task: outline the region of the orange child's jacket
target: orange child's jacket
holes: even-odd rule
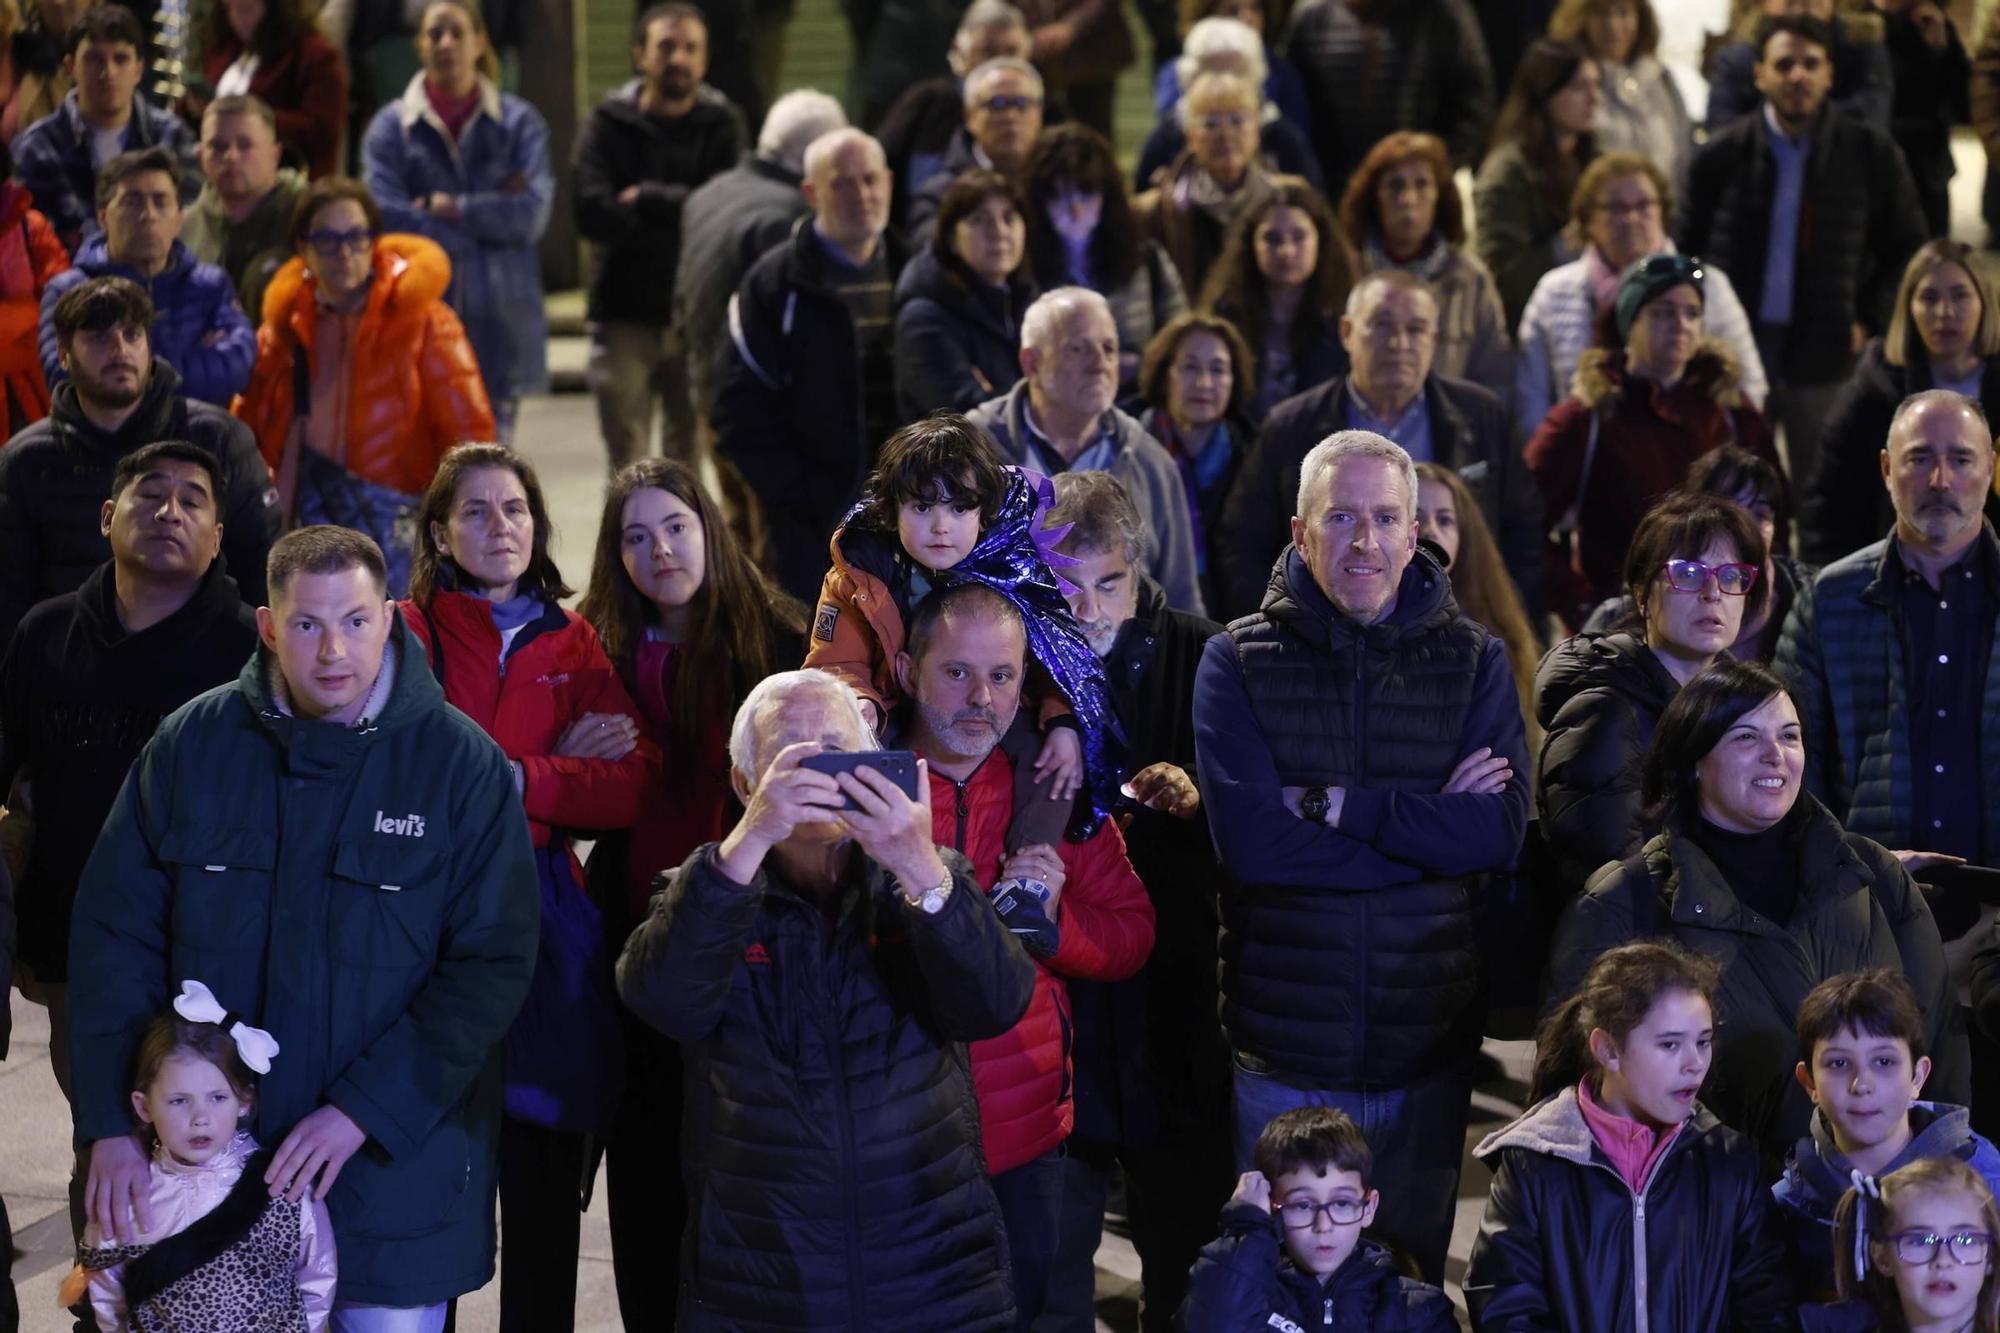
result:
[[[46,218],[32,207],[31,193],[17,182],[0,182],[0,376],[26,426],[48,415],[51,399],[39,356],[38,339],[41,295],[52,279],[70,267],[70,256]],[[0,428],[8,422],[4,402],[0,402]]]
[[[344,458],[335,459],[362,479],[408,493],[425,490],[443,454],[457,443],[495,439],[495,423],[478,367],[461,322],[443,299],[452,274],[448,257],[436,243],[416,235],[391,234],[378,237],[373,253],[374,278],[354,338]],[[232,411],[249,425],[275,474],[295,418],[294,363],[302,352],[314,372],[318,316],[313,275],[296,255],[274,275],[265,292],[257,360],[247,390],[236,398]]]

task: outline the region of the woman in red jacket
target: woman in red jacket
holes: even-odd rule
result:
[[[41,296],[52,279],[70,266],[70,256],[44,215],[34,208],[31,193],[11,177],[13,156],[0,142],[0,386],[4,384],[7,438],[48,415],[51,401],[37,347]]]
[[[511,762],[535,848],[542,889],[542,932],[534,985],[505,1045],[507,1114],[501,1133],[500,1203],[510,1239],[501,1267],[501,1329],[540,1332],[572,1328],[587,1135],[607,1131],[616,1105],[621,1046],[600,915],[584,894],[569,830],[626,829],[639,818],[642,797],[659,770],[660,752],[642,733],[637,711],[589,623],[559,605],[568,592],[549,553],[550,526],[539,480],[523,458],[503,446],[476,442],[447,453],[423,499],[409,599],[400,605],[449,701],[497,741]]]
[[[643,736],[670,758],[643,796],[641,818],[628,833],[601,838],[591,856],[588,875],[617,949],[648,912],[655,874],[677,868],[695,848],[722,838],[739,813],[730,783],[726,728],[750,689],[771,672],[794,668],[803,658],[804,609],[779,589],[748,554],[688,465],[651,457],[620,469],[606,492],[588,589],[579,607],[641,709]],[[682,1105],[680,1053],[676,1043],[629,1017],[625,1023],[626,1091],[609,1148],[607,1188],[614,1271],[623,1323],[634,1330],[673,1326],[685,1203],[679,1152]]]
[[[302,167],[313,180],[339,172],[349,109],[350,72],[343,52],[322,33],[303,0],[215,0],[202,23],[200,69],[212,96],[187,99],[187,112],[197,123],[212,97],[246,94],[260,98],[273,110],[278,138],[291,164]]]

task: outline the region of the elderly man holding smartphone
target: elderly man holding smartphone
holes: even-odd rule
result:
[[[727,838],[696,850],[654,901],[651,917],[633,934],[617,967],[620,996],[642,1020],[683,1043],[688,1062],[687,1155],[691,1217],[679,1304],[681,1327],[766,1323],[775,1308],[803,1327],[1010,1329],[1017,1323],[1001,1218],[979,1149],[964,1043],[1008,1032],[1028,1008],[1035,967],[990,908],[965,859],[933,845],[929,794],[921,764],[915,800],[872,767],[831,774],[802,765],[808,756],[871,746],[856,696],[831,675],[811,669],[768,677],[737,711],[730,739],[732,780],[745,812]]]

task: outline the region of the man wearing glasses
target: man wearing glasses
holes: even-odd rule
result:
[[[908,231],[915,244],[928,245],[944,192],[960,173],[979,166],[1015,176],[1042,129],[1044,92],[1042,76],[1026,60],[1000,56],[978,66],[966,77],[963,87],[965,124],[951,138],[941,168],[914,191],[909,207]]]

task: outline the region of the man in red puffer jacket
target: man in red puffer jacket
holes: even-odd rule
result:
[[[1082,844],[1058,836],[1006,853],[1007,834],[1015,812],[1015,777],[1010,759],[997,745],[1016,715],[1027,654],[1022,616],[1008,600],[982,587],[962,587],[934,595],[917,608],[896,670],[908,703],[903,742],[928,761],[935,843],[963,852],[989,895],[1005,880],[1028,880],[1047,887],[1046,903],[1016,887],[994,898],[995,907],[1037,963],[1029,1010],[1009,1032],[971,1047],[984,1153],[1006,1224],[1020,1325],[1026,1328],[1040,1312],[1056,1247],[1063,1144],[1072,1127],[1071,1030],[1064,976],[1113,982],[1136,974],[1151,951],[1155,929],[1151,904],[1128,860],[1119,830],[1108,822]]]

